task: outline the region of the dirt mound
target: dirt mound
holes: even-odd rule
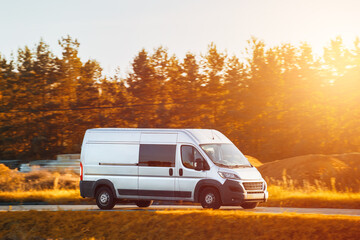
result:
[[[335,189],[338,191],[360,191],[360,153],[348,153],[344,154],[324,155],[319,154],[305,155],[276,161],[264,164],[258,168],[262,175],[271,184],[277,184],[297,186],[301,186],[303,187],[309,185],[316,186],[319,188]]]
[[[263,165],[259,160],[254,157],[246,155],[245,156],[253,166],[258,167],[262,165]]]

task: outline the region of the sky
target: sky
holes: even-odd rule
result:
[[[320,54],[324,46],[328,45],[336,36],[342,36],[346,44],[350,47],[355,38],[360,35],[360,1],[354,0],[221,0],[78,0],[0,0],[0,53],[9,59],[12,54],[16,56],[17,49],[22,48],[26,45],[33,48],[42,38],[56,55],[61,56],[61,51],[57,41],[64,36],[69,35],[80,42],[79,54],[83,62],[89,59],[94,59],[100,62],[105,74],[110,75],[115,74],[115,68],[120,67],[121,74],[126,74],[130,69],[130,64],[138,52],[143,48],[151,52],[155,48],[162,46],[166,47],[171,54],[175,54],[182,59],[188,51],[198,54],[205,53],[209,44],[213,41],[220,50],[241,57],[245,49],[247,40],[253,36],[263,40],[269,47],[284,43],[291,43],[298,46],[301,42],[307,42],[313,46],[315,53]]]

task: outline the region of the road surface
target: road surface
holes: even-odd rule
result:
[[[269,213],[285,213],[316,214],[335,215],[339,215],[360,216],[360,209],[343,209],[321,208],[298,208],[276,207],[258,207],[255,209],[250,209],[245,210],[240,207],[221,207],[221,210],[236,210],[244,212]],[[63,211],[61,210],[70,211],[104,211],[99,209],[96,205],[16,205],[12,206],[8,205],[0,205],[0,211],[27,211],[31,210],[42,211]],[[202,206],[186,205],[153,205],[147,208],[139,208],[134,205],[116,205],[112,211],[152,211],[173,210],[200,209],[202,209]]]

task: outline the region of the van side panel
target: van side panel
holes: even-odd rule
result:
[[[98,142],[102,142],[100,141],[107,142],[139,142],[140,138],[140,132],[132,131],[110,131],[106,130],[98,131],[93,131],[89,130],[86,135],[87,138],[87,142],[97,141]]]
[[[139,149],[139,144],[135,143],[136,144],[130,143],[113,143],[109,142],[105,143],[99,142],[87,142],[88,147],[85,156],[87,164],[104,165],[116,164],[129,165],[133,165],[138,163]]]
[[[91,131],[86,133],[86,139],[83,144],[83,152],[82,159],[84,170],[84,181],[98,182],[98,180],[105,179],[109,180],[114,186],[116,197],[120,198],[124,198],[127,196],[120,196],[116,189],[128,189],[136,192],[138,188],[138,165],[140,132],[118,132],[108,131],[93,132]],[[94,192],[97,189],[93,189]]]
[[[141,134],[141,138],[140,142],[143,143],[163,143],[172,144],[176,144],[178,135],[177,133],[150,133],[144,132]]]

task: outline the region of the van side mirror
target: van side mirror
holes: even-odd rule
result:
[[[197,158],[195,161],[196,164],[195,169],[195,170],[199,171],[204,170],[204,164],[202,159],[201,158]]]

